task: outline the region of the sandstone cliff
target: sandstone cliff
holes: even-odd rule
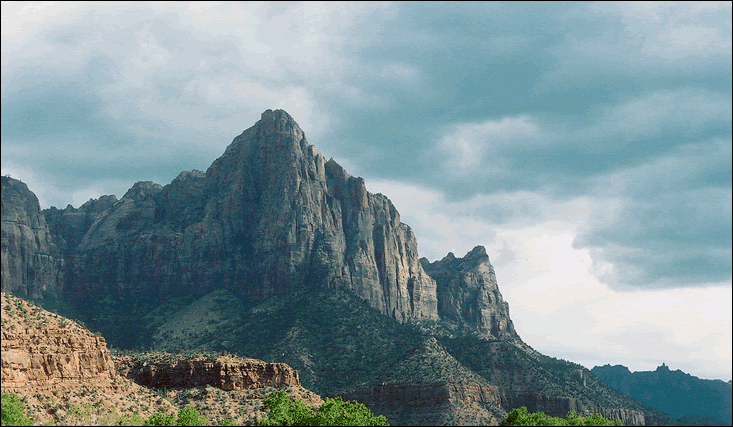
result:
[[[2,291],[17,293],[24,296],[41,297],[45,294],[57,296],[62,288],[64,281],[63,271],[64,261],[53,241],[37,198],[24,183],[7,176],[2,176],[2,207],[0,244],[1,248]]]
[[[440,319],[475,330],[484,336],[496,339],[516,336],[513,324],[509,316],[509,309],[499,290],[494,269],[483,246],[477,246],[462,258],[456,258],[452,252],[441,260],[431,263],[425,258],[420,259],[423,268],[437,283],[437,292],[438,314]]]
[[[200,386],[212,386],[226,391],[233,390],[247,390],[271,387],[277,388],[288,387],[301,387],[298,372],[283,363],[267,363],[260,360],[239,358],[230,356],[215,356],[203,355],[189,358],[170,354],[155,353],[150,355],[115,357],[115,364],[119,373],[144,386],[160,388],[188,388]]]
[[[16,390],[21,389],[36,390],[49,387],[64,387],[86,385],[109,386],[115,375],[114,365],[110,357],[103,337],[94,335],[74,322],[44,311],[17,298],[2,293],[2,377],[1,381],[3,390]]]

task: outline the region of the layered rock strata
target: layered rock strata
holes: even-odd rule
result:
[[[2,183],[0,239],[1,253],[1,269],[2,291],[36,298],[48,293],[57,297],[64,284],[64,261],[62,255],[53,242],[44,216],[41,212],[39,202],[35,194],[28,189],[27,185],[8,176],[2,176]]]
[[[398,425],[464,425],[469,424],[488,425],[497,424],[506,413],[502,407],[502,397],[499,387],[488,383],[484,378],[466,368],[445,350],[434,337],[427,339],[410,355],[393,367],[385,378],[385,382],[364,387],[355,392],[346,394],[347,398],[363,402],[376,414],[385,415],[389,421]]]
[[[281,388],[286,387],[301,387],[298,372],[286,364],[282,363],[267,363],[260,360],[229,357],[198,356],[193,358],[171,357],[152,357],[146,355],[141,357],[125,356],[116,358],[115,363],[120,374],[129,378],[141,385],[149,387],[184,388],[203,386],[212,386],[226,391],[233,390],[248,390],[267,387]]]
[[[96,336],[73,322],[60,316],[46,312],[15,297],[2,293],[2,346],[1,356],[2,376],[0,380],[3,390],[33,390],[51,387],[71,387],[83,385],[109,386],[115,375],[115,368],[107,349],[105,338]]]

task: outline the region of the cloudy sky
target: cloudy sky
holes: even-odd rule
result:
[[[703,378],[731,379],[731,10],[729,2],[659,3],[316,3],[41,3],[2,2],[2,172],[25,181],[44,207],[78,205],[104,194],[122,195],[135,181],[150,180],[167,185],[181,170],[207,169],[237,134],[254,124],[265,109],[283,108],[293,116],[319,151],[366,180],[368,190],[388,195],[417,236],[421,255],[435,261],[451,251],[460,257],[479,243],[487,248],[519,334],[538,351],[586,365],[623,364],[633,370],[652,370],[662,363]]]

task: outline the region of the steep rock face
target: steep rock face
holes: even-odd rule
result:
[[[302,130],[286,112],[266,110],[258,122],[235,139],[205,173],[197,171],[183,173],[165,188],[150,182],[136,184],[125,196],[96,218],[76,248],[66,255],[70,263],[68,297],[77,301],[112,294],[155,297],[162,302],[175,293],[202,295],[216,289],[227,288],[241,297],[257,300],[289,292],[298,287],[337,287],[351,289],[381,312],[401,321],[409,319],[437,319],[436,283],[424,271],[419,261],[415,236],[407,225],[401,223],[396,209],[384,195],[368,193],[363,179],[349,176],[333,159],[326,161],[306,139]]]
[[[63,276],[64,261],[58,249],[52,241],[48,226],[43,215],[37,198],[23,182],[3,175],[2,180],[1,215],[2,277],[2,291],[13,292],[24,296],[41,297],[45,292],[57,296],[63,285]]]
[[[158,357],[158,359],[142,358],[131,356],[116,357],[115,363],[119,373],[131,379],[137,383],[148,387],[187,388],[209,385],[224,390],[246,390],[269,387],[301,387],[298,372],[286,364],[282,363],[267,363],[260,360],[220,356],[219,357],[201,356],[193,358],[171,357]]]
[[[52,207],[42,211],[50,230],[56,244],[62,252],[67,253],[75,250],[94,221],[103,213],[112,207],[119,200],[113,195],[106,195],[96,199],[90,199],[76,210],[71,204],[62,210]]]
[[[108,386],[115,375],[115,368],[107,350],[105,339],[100,336],[96,336],[73,322],[51,313],[46,312],[19,299],[2,292],[2,349],[1,353],[2,369],[1,385],[3,390],[22,390],[85,385]]]
[[[441,260],[431,263],[425,258],[420,259],[423,268],[437,283],[437,305],[439,317],[443,320],[474,329],[485,336],[496,339],[516,336],[513,324],[509,316],[509,309],[499,290],[494,269],[483,246],[477,246],[462,258],[456,258],[452,252]]]

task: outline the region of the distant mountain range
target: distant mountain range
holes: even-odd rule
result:
[[[614,389],[659,410],[670,414],[679,419],[681,426],[686,422],[690,425],[733,425],[731,380],[726,383],[721,380],[704,380],[678,370],[671,371],[664,363],[654,371],[631,372],[627,367],[621,365],[594,367],[591,372]]]

